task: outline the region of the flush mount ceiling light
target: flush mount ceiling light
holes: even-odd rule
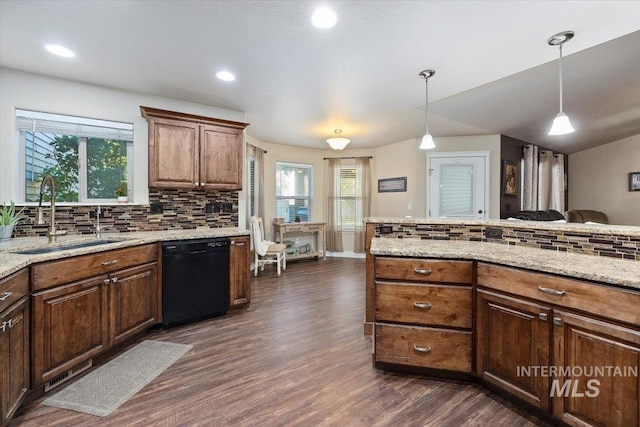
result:
[[[48,44],[44,46],[47,51],[58,56],[66,58],[72,58],[76,56],[74,52],[64,46],[52,44]]]
[[[235,80],[236,78],[234,74],[228,71],[220,71],[216,73],[216,77],[221,80],[223,81],[230,82]]]
[[[326,141],[331,147],[332,149],[337,150],[341,150],[345,148],[351,141],[347,138],[341,137],[342,130],[341,129],[337,129],[334,131],[336,136],[328,139]]]
[[[553,36],[548,39],[548,44],[551,46],[559,46],[559,109],[560,111],[554,120],[548,135],[562,135],[574,132],[575,131],[571,124],[568,116],[563,111],[563,94],[562,71],[562,47],[564,43],[570,40],[574,37],[574,31],[564,31]]]
[[[336,13],[332,10],[327,8],[320,8],[313,12],[311,19],[312,23],[315,27],[325,29],[333,27],[337,21],[337,17]]]
[[[429,132],[428,127],[428,79],[435,74],[435,70],[428,69],[420,72],[419,76],[425,79],[426,89],[426,103],[425,107],[426,123],[426,130],[420,144],[419,149],[431,149],[435,148],[435,144],[432,137]]]

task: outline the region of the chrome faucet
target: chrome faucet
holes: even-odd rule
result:
[[[62,235],[66,234],[66,231],[62,230],[57,231],[55,227],[55,187],[54,178],[50,175],[45,175],[41,182],[40,191],[39,205],[37,209],[37,224],[44,224],[42,202],[44,191],[44,187],[47,181],[50,181],[50,188],[51,192],[50,203],[51,216],[50,221],[50,228],[47,234],[49,243],[55,243],[58,235]]]

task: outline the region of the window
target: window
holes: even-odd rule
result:
[[[248,213],[247,217],[248,219],[253,216],[257,216],[257,194],[256,189],[257,185],[256,180],[256,163],[255,158],[251,157],[247,159],[248,165],[248,197],[247,207]]]
[[[353,231],[356,223],[356,199],[356,172],[355,165],[341,165],[340,174],[340,202],[342,225],[342,229],[345,231]]]
[[[276,217],[284,218],[288,222],[293,222],[297,216],[302,222],[311,221],[312,178],[313,169],[312,165],[278,162],[276,164]]]
[[[56,200],[63,202],[94,202],[115,201],[119,189],[131,198],[132,179],[132,156],[133,125],[129,124],[22,110],[16,110],[16,120],[20,136],[21,151],[24,157],[25,202],[39,202],[40,184],[44,175],[51,174],[55,180]]]

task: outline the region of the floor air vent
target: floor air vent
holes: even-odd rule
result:
[[[92,359],[90,359],[85,362],[71,369],[46,383],[45,384],[44,391],[45,393],[49,391],[77,375],[86,370],[92,366]]]

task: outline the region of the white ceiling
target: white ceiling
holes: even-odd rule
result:
[[[78,81],[175,98],[246,112],[250,135],[264,141],[326,149],[324,141],[338,127],[352,142],[350,148],[374,147],[421,136],[424,131],[424,81],[417,76],[422,69],[433,68],[437,74],[429,80],[431,134],[438,136],[500,133],[569,153],[640,133],[640,1],[171,1],[56,1],[0,0],[0,66]],[[574,30],[577,36],[564,47],[565,108],[578,132],[553,140],[545,134],[558,109],[557,78],[558,49],[547,45],[548,37],[563,30]],[[310,25],[311,12],[322,3],[331,7],[339,14],[335,28],[323,31]],[[42,48],[45,43],[62,43],[78,55],[71,60],[54,57]],[[237,81],[225,84],[212,76],[221,69],[228,69],[237,75]]]

